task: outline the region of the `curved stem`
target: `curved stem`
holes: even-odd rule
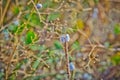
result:
[[[2,25],[4,20],[4,18],[6,14],[8,8],[11,0],[8,0],[6,4],[6,6],[4,10],[2,17],[1,15],[0,25]]]

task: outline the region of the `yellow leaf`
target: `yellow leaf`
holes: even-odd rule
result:
[[[82,20],[80,19],[79,18],[76,22],[76,25],[77,29],[83,29],[84,28],[84,24]]]

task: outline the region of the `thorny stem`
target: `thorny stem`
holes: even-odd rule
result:
[[[64,44],[64,48],[66,61],[67,72],[68,80],[70,80],[70,72],[69,65],[69,61],[68,48],[68,43],[66,41]]]

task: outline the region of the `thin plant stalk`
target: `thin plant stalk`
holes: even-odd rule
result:
[[[64,44],[65,56],[66,60],[66,64],[67,72],[68,80],[70,80],[70,72],[69,65],[69,61],[68,48],[68,43],[66,41]]]

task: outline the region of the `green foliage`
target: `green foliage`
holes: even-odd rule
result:
[[[8,29],[10,32],[15,33],[17,31],[18,27],[18,26],[12,24],[12,25],[9,26]]]
[[[31,0],[33,1],[25,0],[1,0],[3,1],[2,6],[0,10],[4,10],[2,11],[6,13],[2,19],[4,20],[0,24],[2,24],[0,30],[2,34],[0,34],[0,38],[1,38],[0,42],[1,46],[0,47],[2,49],[0,52],[1,54],[0,59],[2,60],[3,66],[0,61],[0,67],[4,68],[0,73],[0,80],[4,80],[4,77],[8,77],[8,80],[14,80],[18,79],[27,80],[67,80],[66,68],[67,60],[66,55],[65,55],[67,52],[64,51],[65,47],[65,43],[61,43],[58,39],[58,35],[59,36],[65,35],[65,33],[69,34],[71,37],[72,35],[71,40],[68,45],[68,56],[70,61],[71,62],[75,63],[76,70],[75,71],[75,78],[81,77],[81,79],[85,76],[81,74],[87,73],[82,70],[82,66],[84,70],[85,65],[90,68],[92,69],[93,68],[89,66],[94,62],[97,61],[97,58],[100,58],[101,62],[101,55],[98,53],[110,51],[109,48],[117,44],[118,45],[119,40],[118,42],[115,36],[115,38],[110,35],[108,40],[105,36],[105,40],[100,38],[103,37],[104,39],[104,33],[99,31],[103,31],[103,29],[109,29],[104,27],[104,23],[105,21],[107,25],[107,17],[106,17],[109,4],[107,0],[106,1],[94,0],[39,0]],[[120,64],[120,53],[116,53],[111,57],[111,61],[112,62],[108,61],[108,63],[114,63],[112,64],[116,66]],[[118,36],[120,33],[120,25],[119,23],[114,26],[114,33]],[[99,15],[100,16],[95,19],[93,19],[94,8],[98,8],[99,10]],[[101,65],[94,64],[95,68],[96,66],[98,67],[97,72],[101,72],[99,70],[101,66]],[[42,6],[41,8],[37,8],[39,10],[36,10],[36,3],[37,4],[41,4]],[[5,75],[6,71],[5,66],[8,66],[9,72],[8,71],[8,76]],[[88,43],[87,39],[89,39],[93,46],[92,45]],[[104,65],[102,62],[103,67],[108,67],[105,63]],[[80,34],[79,29],[80,31],[81,29],[84,34]],[[10,8],[5,6],[9,3]],[[6,34],[9,39],[5,40]],[[84,42],[83,43],[82,47],[81,47],[80,42]],[[108,54],[104,54],[106,59],[106,56],[110,56]],[[96,48],[92,48],[95,44]],[[12,58],[9,58],[10,55],[12,55]],[[79,63],[81,63],[84,65],[79,65]],[[84,53],[84,52],[89,54],[81,54]],[[112,41],[116,39],[116,42]],[[111,30],[110,34],[113,33]],[[83,46],[85,48],[81,49]],[[78,40],[82,40],[82,41],[78,41]],[[96,49],[92,51],[92,49]],[[94,58],[96,59],[92,59],[92,57]],[[77,69],[81,69],[80,71]],[[100,36],[96,36],[99,35],[100,34]],[[105,10],[105,15],[104,13]],[[91,74],[92,75],[95,73]]]
[[[36,26],[41,26],[42,24],[40,21],[40,19],[38,15],[39,14],[33,13],[30,14],[30,13],[27,14],[26,14],[22,17],[26,20],[29,21],[28,26],[29,28],[30,25],[34,26],[38,25]],[[42,16],[42,18],[43,18],[43,17]]]
[[[12,74],[9,78],[9,80],[15,80],[16,79],[16,75],[14,74]]]
[[[40,52],[46,51],[44,50],[46,49],[45,45],[40,45],[39,48]]]
[[[48,17],[48,20],[51,21],[55,20],[60,17],[60,13],[56,12],[53,12],[55,13],[51,13]]]
[[[73,28],[68,28],[66,32],[70,34],[75,32]]]
[[[23,63],[17,63],[14,70],[17,70],[21,68],[22,64]]]
[[[51,7],[52,6],[52,2],[49,0],[47,2],[43,4],[43,8]]]
[[[28,61],[28,59],[23,59],[23,60],[16,64],[14,71],[20,69],[22,65],[25,65]]]
[[[13,10],[13,13],[16,15],[20,12],[19,7],[15,6]]]
[[[28,13],[24,15],[23,18],[23,19],[28,20],[30,16],[30,13]]]
[[[32,68],[35,69],[39,66],[40,61],[37,59],[37,60],[33,62]]]
[[[25,26],[23,23],[22,25],[18,26],[16,33],[19,34],[24,30]]]
[[[30,17],[30,23],[32,23],[34,25],[41,25],[40,20],[37,14],[34,13],[28,17]]]
[[[36,37],[35,31],[34,33],[31,29],[31,31],[28,31],[26,35],[25,42],[26,44],[30,44],[33,43]]]
[[[45,74],[45,75],[34,76],[30,76],[24,79],[25,80],[38,80],[43,79],[48,76],[49,76],[49,74]]]
[[[80,45],[78,41],[75,41],[72,46],[72,49],[79,50],[80,50]]]
[[[62,45],[59,41],[55,41],[54,44],[55,48],[58,49],[62,49]]]
[[[23,23],[19,25],[11,24],[8,28],[8,29],[10,32],[19,34],[23,31],[25,27],[24,23]]]
[[[35,51],[40,49],[40,46],[36,44],[31,45],[29,46],[31,50]]]
[[[2,72],[0,72],[0,78],[1,80],[4,75],[4,73]]]
[[[41,58],[42,52],[44,52],[46,49],[47,48],[43,45],[39,45],[35,44],[37,45],[34,44],[33,45],[29,45],[30,49],[34,51],[36,51],[37,49],[38,53],[34,56],[38,56],[36,57]],[[48,49],[48,51],[49,51],[49,50]]]
[[[116,65],[120,64],[120,53],[119,52],[117,53],[111,57],[111,59],[114,65]]]
[[[114,28],[114,33],[116,34],[120,34],[120,24],[116,24]]]
[[[99,1],[100,0],[95,0],[93,1],[97,4]]]
[[[53,8],[57,6],[59,4],[55,4],[52,0],[48,0],[44,2],[46,3],[43,4],[43,8],[49,8],[47,7],[52,8]]]

